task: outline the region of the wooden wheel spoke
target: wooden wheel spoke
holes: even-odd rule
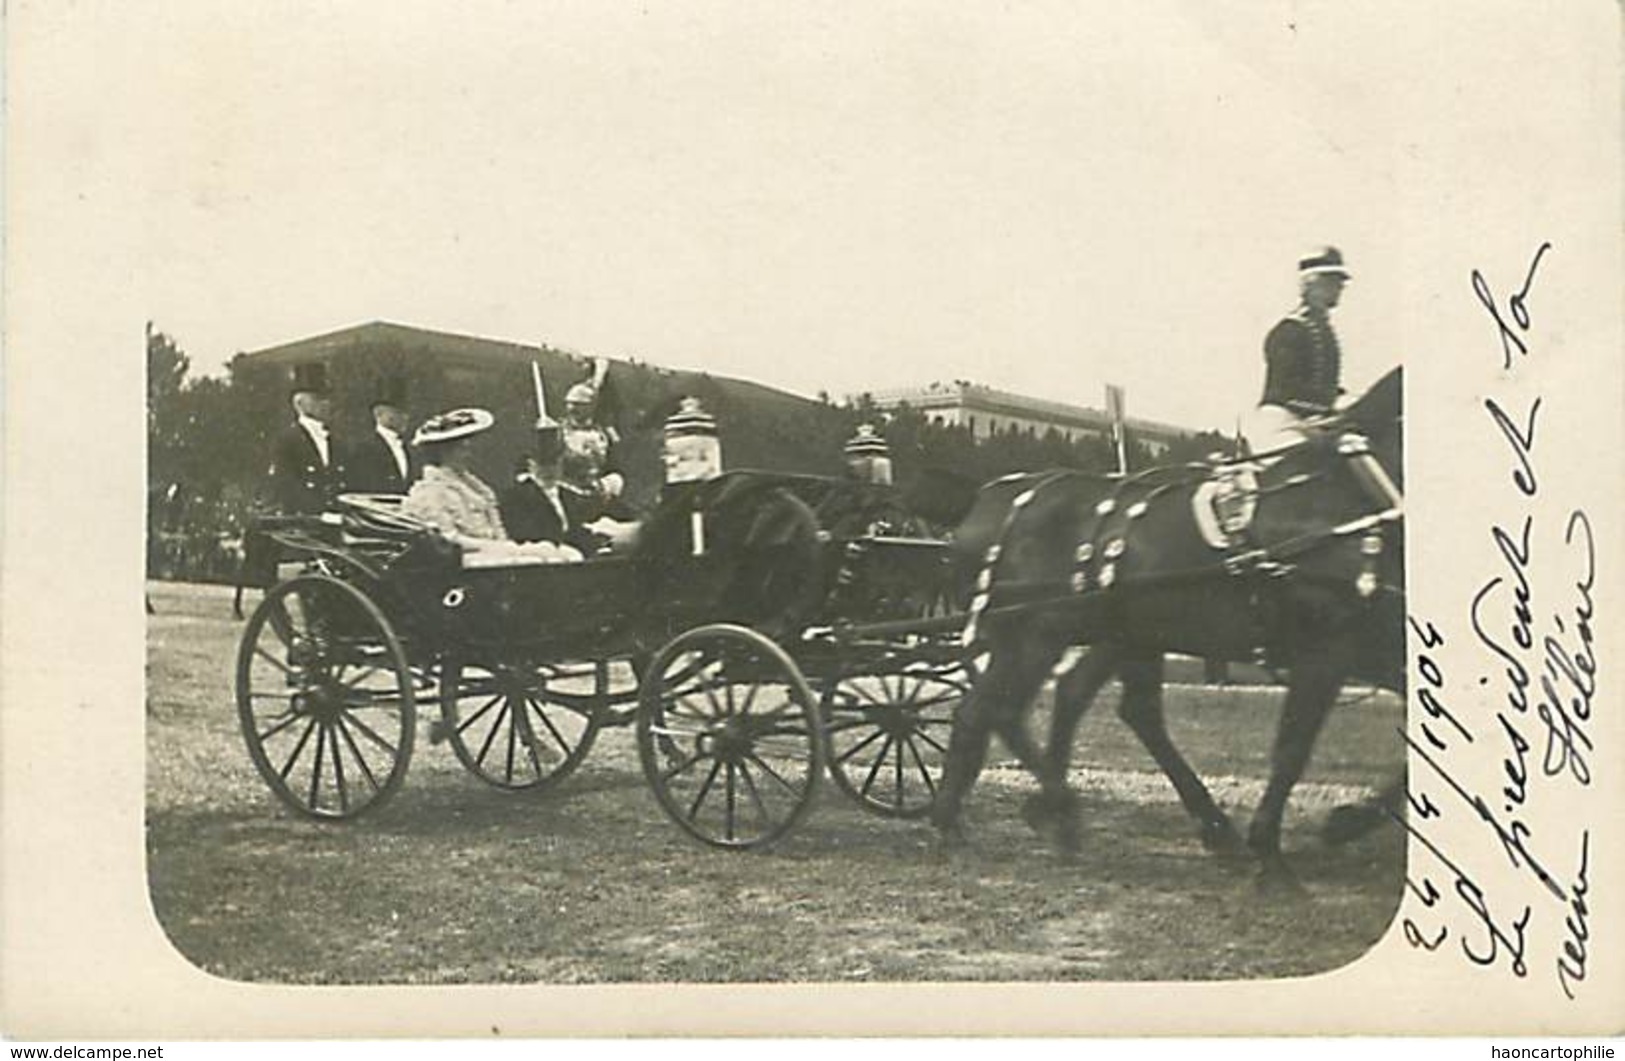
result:
[[[254,653],[280,670],[283,674],[291,676],[295,673],[291,666],[275,657],[265,648],[257,644],[254,647]]]
[[[660,779],[663,784],[669,782],[690,769],[706,757],[703,753],[697,751],[681,762],[670,767],[660,775]]]
[[[524,700],[526,706],[515,713],[515,721],[517,722],[526,755],[530,763],[535,776],[539,779],[545,776],[546,772],[543,767],[538,752],[538,738],[529,716],[529,708],[534,705],[529,697],[525,695]]]
[[[493,721],[486,735],[483,745],[475,758],[476,762],[483,766],[491,748],[509,713],[510,704],[505,698],[499,697],[502,702],[502,707]]]
[[[383,737],[345,708],[341,710],[341,717],[357,729],[372,742],[385,751],[392,757],[399,755],[398,748]]]
[[[308,806],[314,809],[319,807],[319,797],[320,783],[323,773],[323,769],[328,733],[328,724],[322,723],[315,747],[315,758],[314,767],[311,773],[311,781],[309,791]]]
[[[757,683],[753,683],[749,686],[748,691],[743,703],[740,707],[739,711],[740,715],[749,714],[756,698],[757,693],[762,686]]]
[[[515,703],[513,698],[509,696],[505,709],[509,720],[507,728],[505,770],[505,778],[511,784],[514,777],[514,769],[520,726],[518,719],[520,712],[515,710]]]
[[[740,764],[739,769],[749,796],[760,818],[764,824],[770,826],[776,823],[766,803],[753,776],[744,764]]]
[[[353,678],[339,682],[342,688],[348,690],[354,689],[362,681],[373,674],[384,673],[389,673],[390,668],[377,665],[368,665],[357,675]],[[341,669],[341,674],[344,669],[356,666],[346,662]]]
[[[341,814],[348,814],[350,803],[340,750],[337,726],[330,724],[327,728],[327,734],[331,748],[331,754],[335,777],[335,783],[339,797]]]
[[[800,800],[802,791],[785,778],[764,760],[753,752],[747,753],[747,759],[756,765],[794,797]]]
[[[256,732],[257,740],[262,744],[272,737],[281,732],[301,719],[309,716],[289,711],[282,720],[263,732]]]
[[[885,732],[877,728],[867,737],[852,747],[847,749],[836,756],[836,763],[844,763],[873,743],[885,736]]]
[[[905,743],[919,773],[934,801],[936,794],[936,784],[914,741],[910,738]]]
[[[702,784],[688,809],[688,818],[692,821],[697,817],[700,807],[707,797],[715,780],[723,765],[723,761],[719,759],[714,762],[710,772]]]
[[[921,729],[916,729],[914,736],[940,753],[946,756],[947,752],[947,747]]]
[[[895,745],[894,738],[888,735],[881,749],[880,753],[871,766],[860,789],[864,796],[868,795],[881,768],[885,762],[888,754]]]
[[[459,736],[488,712],[493,707],[503,700],[503,694],[499,692],[472,714],[455,727]]]
[[[724,783],[725,799],[725,838],[732,842],[736,836],[735,824],[737,809],[736,774],[736,766],[732,763],[727,763]]]
[[[279,777],[285,783],[294,764],[300,756],[309,739],[311,732],[315,729],[317,724],[315,718],[310,718],[304,731],[279,772]]]
[[[380,786],[365,757],[345,723],[345,719],[341,715],[335,728],[343,737],[353,757],[357,763],[372,790],[376,793]]]
[[[527,698],[529,705],[533,708],[552,738],[567,757],[574,752],[574,747],[559,730],[539,701]]]

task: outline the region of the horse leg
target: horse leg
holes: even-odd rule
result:
[[[1302,662],[1294,667],[1272,753],[1270,778],[1249,828],[1247,845],[1262,861],[1265,880],[1291,884],[1291,875],[1281,856],[1280,839],[1283,815],[1288,796],[1307,766],[1316,740],[1342,685],[1344,670],[1330,655]]]
[[[1161,653],[1124,655],[1119,670],[1123,689],[1118,715],[1131,729],[1175,788],[1185,809],[1200,825],[1200,837],[1205,848],[1221,855],[1235,855],[1245,850],[1240,835],[1201,780],[1172,742],[1168,732],[1163,704],[1164,662]]]
[[[1077,663],[1057,679],[1048,742],[1036,773],[1040,782],[1040,793],[1027,801],[1022,812],[1029,825],[1042,834],[1047,833],[1062,852],[1071,853],[1077,849],[1077,800],[1068,783],[1067,778],[1077,726],[1105,683],[1115,674],[1122,656],[1116,645],[1104,644],[1089,649]]]
[[[932,808],[932,822],[948,841],[963,841],[962,806],[984,765],[990,738],[996,728],[1010,745],[1013,731],[1020,729],[1020,720],[1046,675],[1042,660],[1035,661],[1034,651],[1013,637],[991,648],[989,667],[960,702],[945,759],[943,777]],[[1030,770],[1039,765],[1037,751],[1029,743],[1022,745],[1022,736],[1014,738],[1011,750],[1021,757],[1025,752]]]

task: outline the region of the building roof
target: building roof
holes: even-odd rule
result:
[[[906,404],[917,409],[963,408],[975,412],[986,412],[1044,420],[1060,425],[1100,429],[1110,425],[1110,415],[1103,410],[1033,397],[963,380],[949,382],[933,382],[924,386],[872,392],[869,397],[877,406],[884,407]],[[1197,429],[1127,416],[1124,421],[1130,429],[1149,434],[1180,436],[1197,434]]]

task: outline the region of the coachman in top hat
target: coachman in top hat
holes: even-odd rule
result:
[[[408,443],[407,429],[410,422],[406,407],[406,390],[404,380],[396,375],[381,380],[370,405],[375,428],[359,437],[345,464],[345,488],[350,491],[364,493],[405,494],[418,476],[420,463]]]
[[[291,397],[296,419],[279,433],[274,442],[270,472],[269,501],[276,510],[285,514],[309,514],[323,511],[340,490],[344,481],[340,450],[330,430],[331,400],[327,385],[325,364],[305,363],[295,366]]]

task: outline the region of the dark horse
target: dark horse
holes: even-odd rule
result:
[[[1202,464],[1161,468],[1114,480],[1064,472],[1010,477],[988,486],[955,537],[964,575],[977,579],[966,638],[990,656],[985,673],[961,706],[933,819],[947,837],[959,839],[962,804],[982,766],[992,731],[1040,778],[1041,791],[1026,807],[1026,818],[1066,848],[1075,846],[1075,799],[1065,781],[1076,724],[1100,688],[1114,675],[1122,679],[1121,715],[1171,781],[1210,849],[1240,852],[1242,839],[1168,736],[1161,700],[1165,651],[1228,659],[1252,659],[1257,651],[1290,677],[1267,786],[1245,842],[1272,874],[1285,871],[1280,856],[1281,821],[1288,795],[1306,767],[1316,737],[1344,682],[1354,678],[1402,693],[1404,658],[1401,407],[1403,375],[1396,368],[1310,442],[1266,456],[1252,482],[1230,477],[1230,501],[1252,511],[1244,529],[1232,522],[1225,547],[1214,546],[1199,532],[1192,501],[1217,468]],[[1075,645],[1090,646],[1082,661],[1058,679],[1049,747],[1042,753],[1025,730],[1025,713],[1065,651]]]

